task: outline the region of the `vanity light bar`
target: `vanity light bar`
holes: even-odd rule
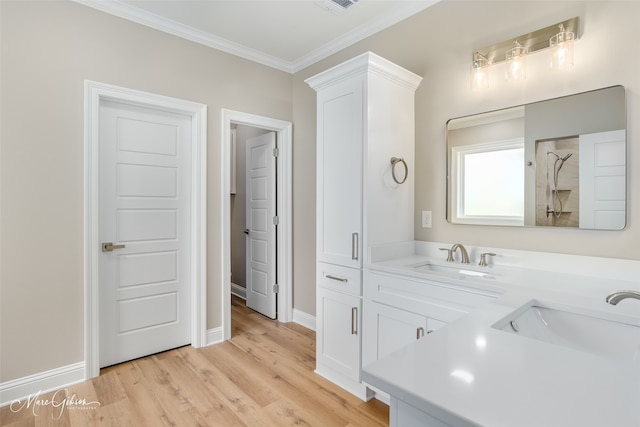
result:
[[[487,61],[489,65],[504,61],[507,52],[513,49],[515,40],[519,45],[526,49],[529,54],[536,51],[548,48],[550,47],[549,39],[558,34],[559,25],[563,25],[564,31],[575,34],[575,39],[579,39],[579,17],[575,17],[564,21],[560,22],[538,30],[512,38],[508,40],[477,50],[473,54],[472,61],[476,61],[479,55]]]

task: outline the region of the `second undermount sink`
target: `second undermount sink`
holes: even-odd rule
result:
[[[537,301],[532,301],[493,325],[493,328],[517,335],[598,355],[640,363],[640,320],[623,317],[614,319],[606,319],[596,313],[587,312],[580,310],[554,308]]]

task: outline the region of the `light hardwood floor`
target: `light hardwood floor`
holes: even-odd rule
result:
[[[295,323],[284,324],[269,320],[247,308],[242,300],[234,297],[232,301],[232,339],[224,343],[199,349],[187,346],[103,369],[99,377],[67,388],[56,395],[56,405],[46,404],[45,399],[52,400],[53,394],[39,396],[40,405],[33,404],[18,410],[6,406],[0,409],[0,425],[7,426],[192,426],[248,426],[252,427],[275,426],[388,426],[388,406],[375,400],[365,403],[315,374],[315,333]],[[63,406],[64,396],[76,397]]]

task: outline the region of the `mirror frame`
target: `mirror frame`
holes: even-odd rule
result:
[[[446,139],[446,220],[452,224],[475,225],[494,225],[514,227],[537,227],[612,230],[620,230],[625,228],[628,221],[628,164],[627,111],[626,90],[622,84],[606,87],[496,110],[449,119],[445,125]],[[525,121],[525,110],[530,109],[531,113],[545,111],[539,107],[546,102],[552,108],[557,108],[573,97],[583,95],[594,100],[601,94],[608,95],[612,93],[609,104],[600,107],[616,111],[611,116],[611,124],[598,128],[596,124],[597,120],[590,120],[588,124],[584,122],[585,110],[587,115],[600,117],[597,110],[592,110],[592,105],[586,102],[576,102],[577,108],[567,114],[568,125],[580,129],[564,133],[544,135],[527,140],[523,126],[523,137],[525,141],[524,166],[525,181],[523,194],[524,200],[524,217],[504,217],[499,219],[490,217],[477,217],[455,221],[453,209],[457,206],[452,197],[460,197],[452,186],[455,184],[453,150],[450,141],[451,124],[467,121],[476,121],[482,124],[501,121],[521,118]],[[624,194],[622,202],[624,215],[621,226],[614,226],[606,228],[582,227],[575,221],[577,225],[540,224],[536,217],[536,168],[541,167],[536,164],[536,148],[540,143],[552,139],[560,140],[565,138],[620,129],[624,130],[624,158],[622,167],[624,168]],[[550,133],[557,123],[564,125],[563,120],[558,120],[555,124],[549,124]],[[512,135],[507,135],[502,140],[514,139]],[[496,120],[494,116],[504,115],[504,119]],[[460,126],[459,129],[472,126]],[[544,205],[542,211],[544,216]]]

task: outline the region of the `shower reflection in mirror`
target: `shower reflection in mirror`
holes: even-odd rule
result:
[[[536,194],[536,225],[556,226],[579,227],[579,183],[578,176],[579,172],[578,161],[578,137],[561,139],[542,141],[537,141],[536,148],[536,164],[540,165],[536,168]]]

